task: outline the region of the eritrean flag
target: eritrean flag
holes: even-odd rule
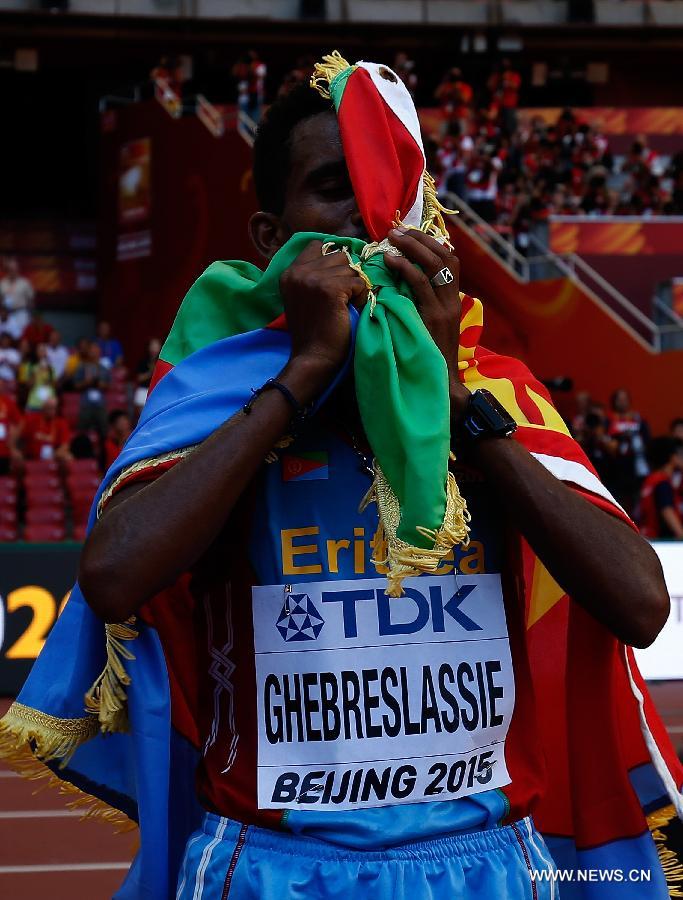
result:
[[[89,525],[112,494],[133,479],[153,479],[181,460],[246,402],[252,389],[278,373],[288,359],[290,344],[278,291],[280,273],[312,238],[331,240],[344,249],[371,281],[377,303],[350,312],[354,333],[353,355],[359,406],[382,479],[378,483],[378,518],[395,544],[396,587],[407,569],[438,556],[453,539],[454,491],[447,474],[449,431],[446,368],[409,296],[382,264],[381,248],[329,235],[296,234],[263,271],[244,262],[214,263],[190,289],[164,348],[154,384],[137,428],[100,487]],[[118,899],[172,898],[186,838],[203,814],[194,796],[192,775],[200,747],[195,692],[197,676],[184,649],[193,623],[182,579],[126,624],[105,626],[90,610],[76,585],[19,697],[0,724],[0,753],[27,776],[48,776],[90,814],[140,826],[140,849]],[[663,900],[683,882],[683,873],[674,846],[683,811],[683,772],[629,650],[566,596],[519,536],[519,576],[526,588],[526,638],[547,765],[547,791],[534,814],[558,865],[571,871],[644,869],[653,875],[649,884],[575,878],[560,885],[563,900]],[[380,242],[395,219],[446,235],[434,197],[407,93],[389,68],[361,62],[352,67],[334,53],[316,70],[315,87],[329,93],[338,112],[344,149],[359,205],[372,237]],[[520,362],[495,354],[481,345],[482,304],[463,295],[459,365],[460,377],[471,390],[486,386],[514,416],[519,426],[515,437],[553,474],[613,515],[625,518],[555,411],[547,391]],[[324,460],[310,459],[311,472],[324,470]],[[524,753],[524,739],[513,742]]]

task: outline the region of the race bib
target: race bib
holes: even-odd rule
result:
[[[407,578],[404,597],[388,598],[385,578],[253,587],[253,605],[258,721],[258,805],[260,809],[315,808],[341,810],[449,800],[504,786],[510,782],[505,760],[505,744],[514,706],[514,678],[499,574]]]
[[[40,448],[40,458],[43,460],[52,460],[54,456],[54,450],[52,445],[46,444],[42,444]]]

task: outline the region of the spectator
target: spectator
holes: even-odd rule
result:
[[[45,321],[40,311],[34,310],[28,324],[22,334],[22,339],[27,341],[33,349],[39,344],[47,344],[54,329],[52,325]]]
[[[61,344],[61,336],[55,329],[48,339],[46,351],[48,360],[54,373],[56,381],[60,382],[65,373],[67,362],[69,358],[69,352],[65,345]]]
[[[649,428],[639,413],[632,409],[629,393],[626,389],[620,388],[613,393],[611,400],[611,409],[608,419],[608,434],[616,443],[614,492],[617,499],[629,514],[633,513],[642,482],[649,472],[646,453],[649,442]]]
[[[91,341],[88,346],[87,357],[74,374],[74,389],[81,393],[78,427],[82,430],[95,429],[103,441],[106,434],[108,424],[103,392],[107,389],[110,381],[110,374],[107,368],[101,363],[99,346],[95,341]]]
[[[27,459],[56,460],[65,463],[71,459],[70,447],[71,435],[69,426],[66,420],[58,414],[58,403],[56,397],[49,397],[43,404],[41,410],[26,415],[21,432],[23,439],[25,452]]]
[[[119,340],[111,337],[111,327],[108,321],[99,321],[97,328],[97,333],[96,342],[100,348],[101,358],[101,363],[108,368],[113,368],[122,365],[123,361],[123,349]]]
[[[0,332],[0,378],[12,382],[16,380],[18,370],[21,360],[21,355],[14,345],[8,332]]]
[[[0,334],[9,334],[12,340],[16,342],[20,340],[24,325],[19,328],[17,324],[12,318],[8,310],[4,305],[0,304]]]
[[[581,442],[583,448],[601,480],[609,490],[613,491],[615,487],[615,459],[617,451],[617,442],[608,435],[608,424],[603,408],[598,404],[590,404],[584,417]]]
[[[11,382],[0,377],[0,476],[7,475],[12,471],[21,467],[23,457],[18,445],[18,439],[22,421],[22,415],[16,403],[11,394]]]
[[[396,52],[393,69],[404,84],[414,100],[418,81],[415,69],[415,61],[409,58],[408,54],[404,52]]]
[[[73,388],[73,379],[78,369],[88,361],[88,357],[90,341],[85,337],[80,337],[77,341],[76,345],[68,357],[65,368],[64,376],[70,387]]]
[[[441,83],[437,88],[434,96],[439,103],[444,121],[444,132],[449,133],[452,124],[457,124],[462,134],[466,133],[469,126],[473,93],[472,86],[463,80],[461,70],[455,66],[445,74]]]
[[[20,367],[20,381],[27,392],[26,411],[37,411],[41,409],[46,400],[56,397],[56,380],[47,356],[47,345],[40,343],[33,351],[29,351],[28,359]]]
[[[109,429],[104,445],[105,461],[105,469],[109,468],[118,456],[132,431],[132,424],[128,415],[124,410],[113,410],[110,414],[108,419]]]
[[[673,480],[675,475],[683,470],[683,445],[669,436],[655,438],[649,447],[648,454],[652,470],[643,483],[640,495],[640,516],[641,532],[650,539],[672,538],[683,539],[683,523],[679,512],[676,492]]]
[[[139,414],[145,402],[154,371],[161,349],[161,341],[153,337],[149,342],[146,356],[142,359],[138,365],[136,377],[136,387],[133,400],[137,416]]]
[[[500,69],[494,72],[489,80],[489,88],[495,101],[500,107],[503,129],[508,136],[512,135],[517,129],[517,108],[519,104],[519,94],[521,86],[521,75],[514,70],[509,59],[503,59]]]
[[[683,442],[683,418],[676,418],[671,422],[670,429],[670,436],[675,439],[679,441]]]
[[[31,282],[25,277],[20,274],[19,266],[15,257],[5,260],[5,275],[0,282],[0,295],[2,295],[4,305],[8,311],[12,329],[20,335],[29,323],[30,313],[33,308],[35,293]]]
[[[255,50],[249,50],[233,67],[232,73],[237,82],[238,96],[238,108],[247,114],[254,122],[258,122],[263,104],[265,91],[264,92],[267,67]]]

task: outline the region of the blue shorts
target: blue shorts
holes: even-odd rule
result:
[[[321,841],[241,824],[220,816],[207,813],[202,828],[189,838],[179,877],[177,900],[360,900],[559,900],[558,887],[548,880],[535,881],[531,872],[555,868],[545,844],[528,817],[505,827],[410,843],[383,851],[351,851]]]

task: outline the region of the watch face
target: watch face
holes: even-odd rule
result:
[[[485,389],[479,389],[472,394],[472,412],[480,421],[483,426],[482,431],[499,435],[511,435],[517,428],[516,422],[492,393]]]

